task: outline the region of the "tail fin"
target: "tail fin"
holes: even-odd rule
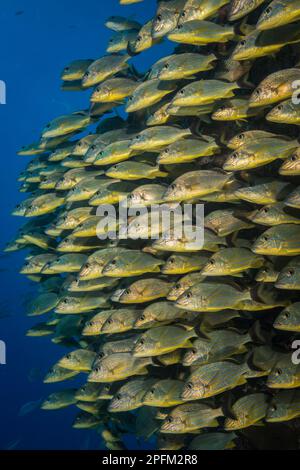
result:
[[[260,323],[258,319],[251,327],[249,331],[249,335],[253,342],[259,344],[259,345],[263,345],[267,343],[268,341],[267,333],[263,331]]]
[[[231,419],[236,420],[237,418],[232,408],[234,395],[231,393],[232,392],[223,394],[220,398],[220,405],[223,413],[225,417],[227,417]]]

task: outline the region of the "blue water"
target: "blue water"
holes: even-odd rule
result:
[[[104,19],[111,15],[131,16],[142,23],[150,19],[155,12],[156,0],[146,0],[142,3],[125,7],[116,0],[105,1],[101,0],[1,0],[0,11],[0,79],[5,81],[7,88],[7,105],[0,105],[0,131],[1,157],[0,161],[1,215],[0,249],[15,235],[17,229],[25,220],[11,216],[11,211],[24,196],[18,190],[17,177],[28,162],[28,158],[15,155],[17,149],[38,139],[41,128],[49,121],[59,115],[87,108],[90,92],[60,92],[60,74],[65,65],[73,59],[84,58],[98,58],[105,54],[106,45],[112,32],[104,27]],[[27,297],[34,294],[35,286],[18,273],[24,257],[24,251],[0,259],[0,315],[8,312],[11,316],[0,320],[0,339],[7,343],[7,365],[0,365],[0,448],[15,447],[19,449],[68,449],[99,448],[100,440],[94,432],[73,430],[71,424],[77,412],[74,407],[63,411],[48,412],[37,410],[22,417],[18,416],[19,410],[25,403],[41,399],[59,387],[43,384],[42,379],[51,365],[65,353],[63,349],[54,345],[47,339],[26,338],[24,333],[35,321],[25,317],[23,304]],[[174,47],[167,42],[148,51],[132,61],[140,70],[145,71],[151,64],[171,51]],[[32,368],[37,368],[34,381],[27,379]],[[129,437],[126,444],[132,447],[136,445],[133,438]]]

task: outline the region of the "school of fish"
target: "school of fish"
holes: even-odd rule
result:
[[[300,0],[151,0],[157,12],[144,26],[131,17],[111,16],[104,23],[112,32],[105,57],[73,60],[62,70],[62,89],[70,92],[91,91],[87,109],[56,117],[43,128],[37,141],[21,148],[17,154],[32,157],[19,179],[25,198],[14,210],[12,215],[25,217],[25,223],[4,251],[26,250],[21,273],[37,284],[37,296],[28,302],[26,314],[39,320],[26,331],[29,337],[44,337],[65,348],[59,361],[50,365],[44,383],[68,382],[40,404],[43,410],[57,410],[73,405],[78,411],[72,427],[79,429],[95,429],[107,449],[124,450],[123,434],[134,434],[141,442],[150,440],[158,450],[213,450],[299,447],[300,389],[300,365],[295,348],[300,331],[300,142]],[[187,235],[166,237],[160,224],[152,226],[147,215],[138,212],[141,207],[183,207],[185,203],[204,204],[204,246],[193,248]],[[145,74],[136,70],[134,57],[166,40],[174,43],[174,52],[151,65]],[[117,208],[122,200],[137,213],[130,220],[127,239],[121,236],[118,218],[109,219],[98,210],[108,204]],[[81,388],[66,385],[74,376],[81,378]],[[137,3],[143,0],[119,0],[122,5]],[[150,231],[156,235],[155,239],[146,238]]]

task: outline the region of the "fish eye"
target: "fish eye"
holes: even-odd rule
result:
[[[272,404],[271,411],[274,412],[277,410],[277,406],[274,404],[273,406]]]
[[[278,368],[277,370],[276,368],[275,374],[278,376],[282,374],[282,369]]]
[[[254,93],[256,96],[260,95],[261,91],[260,88],[257,88],[254,92]]]
[[[168,69],[169,68],[169,64],[167,62],[164,66],[164,69]]]
[[[241,134],[236,137],[240,140],[244,140],[244,134]]]
[[[173,264],[175,261],[175,259],[173,258],[169,258],[169,263]]]
[[[269,208],[266,207],[262,209],[263,214],[264,213],[268,213],[269,212]]]
[[[155,393],[155,389],[153,387],[150,391],[151,394],[153,395]]]
[[[130,289],[127,289],[123,292],[127,295],[131,294],[130,293]]]
[[[50,124],[48,124],[47,123],[46,128],[50,128]]]
[[[215,263],[215,261],[216,260],[213,259],[209,260],[209,264],[212,265],[216,264]]]
[[[268,241],[269,239],[270,238],[266,235],[265,234],[262,238],[263,241]]]
[[[70,67],[69,66],[65,67],[64,71],[65,70],[66,71],[70,70]]]
[[[136,42],[140,42],[142,38],[139,34],[136,39]]]
[[[186,16],[186,12],[184,9],[181,13],[181,17],[185,17]]]
[[[71,357],[72,357],[70,353],[66,355],[66,359],[71,359]]]
[[[242,40],[241,42],[240,40],[240,45],[243,46],[246,44],[246,40]]]
[[[92,145],[90,148],[90,150],[95,150],[96,149],[96,145]]]
[[[268,6],[270,7],[266,8],[265,13],[266,14],[270,14],[272,11],[272,7]]]
[[[181,89],[179,92],[179,94],[183,95],[185,93],[184,89]]]
[[[94,372],[98,373],[99,371],[100,373],[100,367],[96,367],[94,370]]]
[[[188,299],[192,298],[192,292],[191,294],[190,292],[186,294],[186,298]]]
[[[286,274],[289,278],[290,277],[295,273],[294,269],[289,269]]]
[[[140,345],[144,345],[145,341],[144,339],[141,339],[139,342]]]
[[[295,161],[297,161],[297,157],[298,156],[294,155],[289,159],[294,162]]]
[[[180,283],[176,283],[175,286],[176,289],[179,289],[181,287]]]
[[[192,382],[188,382],[186,385],[186,387],[190,390],[194,389],[193,388],[193,386]]]
[[[289,312],[285,312],[283,315],[284,318],[287,319],[288,319],[290,315]]]
[[[169,149],[168,148],[164,150],[164,153],[167,153],[165,154],[169,153]]]
[[[145,315],[141,315],[139,319],[142,321],[146,320],[145,319]]]
[[[198,351],[194,348],[190,350],[192,351],[191,352],[194,354],[198,353],[196,352]]]
[[[183,25],[179,24],[181,25],[178,25],[177,29],[179,30],[182,29]]]
[[[219,111],[223,111],[226,110],[226,106],[224,105],[220,107],[219,110]]]
[[[278,105],[277,108],[277,110],[282,111],[283,109],[283,105]]]
[[[112,319],[108,319],[107,322],[107,323],[111,325],[113,322],[113,320]]]
[[[115,259],[111,261],[110,264],[112,265],[116,265],[117,261]]]
[[[161,15],[157,15],[156,20],[160,22],[162,20],[162,16]]]
[[[168,417],[166,420],[167,423],[172,423],[173,419],[172,417]]]
[[[176,183],[175,185],[174,183],[170,185],[170,189],[173,190],[177,189],[176,188]]]
[[[117,394],[115,397],[115,399],[120,400],[121,400],[121,394]]]
[[[232,154],[232,158],[234,159],[237,159],[239,155],[237,152],[235,152]]]

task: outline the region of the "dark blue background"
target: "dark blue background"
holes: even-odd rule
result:
[[[111,14],[129,16],[142,22],[150,19],[155,12],[156,0],[146,0],[136,5],[120,6],[118,0],[1,0],[0,11],[0,79],[7,83],[7,105],[0,105],[0,158],[1,218],[0,247],[10,240],[24,220],[10,215],[13,208],[24,196],[18,190],[17,177],[28,161],[28,157],[16,156],[17,149],[38,139],[41,128],[50,120],[57,116],[87,107],[90,92],[81,93],[60,91],[60,74],[65,65],[73,59],[84,58],[98,58],[105,54],[106,45],[112,32],[104,27],[104,20]],[[0,320],[0,338],[7,343],[7,366],[0,366],[0,448],[8,448],[17,440],[17,449],[66,449],[99,448],[100,439],[92,432],[73,430],[71,424],[76,412],[75,408],[53,412],[38,410],[23,417],[18,416],[19,410],[25,403],[43,398],[58,387],[44,384],[42,378],[53,363],[64,353],[63,349],[54,345],[47,339],[26,338],[24,333],[35,322],[25,316],[23,302],[30,295],[34,295],[34,285],[18,274],[24,255],[20,252],[0,260],[0,315],[9,311],[13,316]],[[170,52],[174,46],[167,42],[146,52],[133,60],[139,70],[146,71],[153,62]],[[28,373],[34,366],[40,370],[41,377],[32,383],[28,379]],[[134,438],[128,438],[129,446],[135,446]]]

